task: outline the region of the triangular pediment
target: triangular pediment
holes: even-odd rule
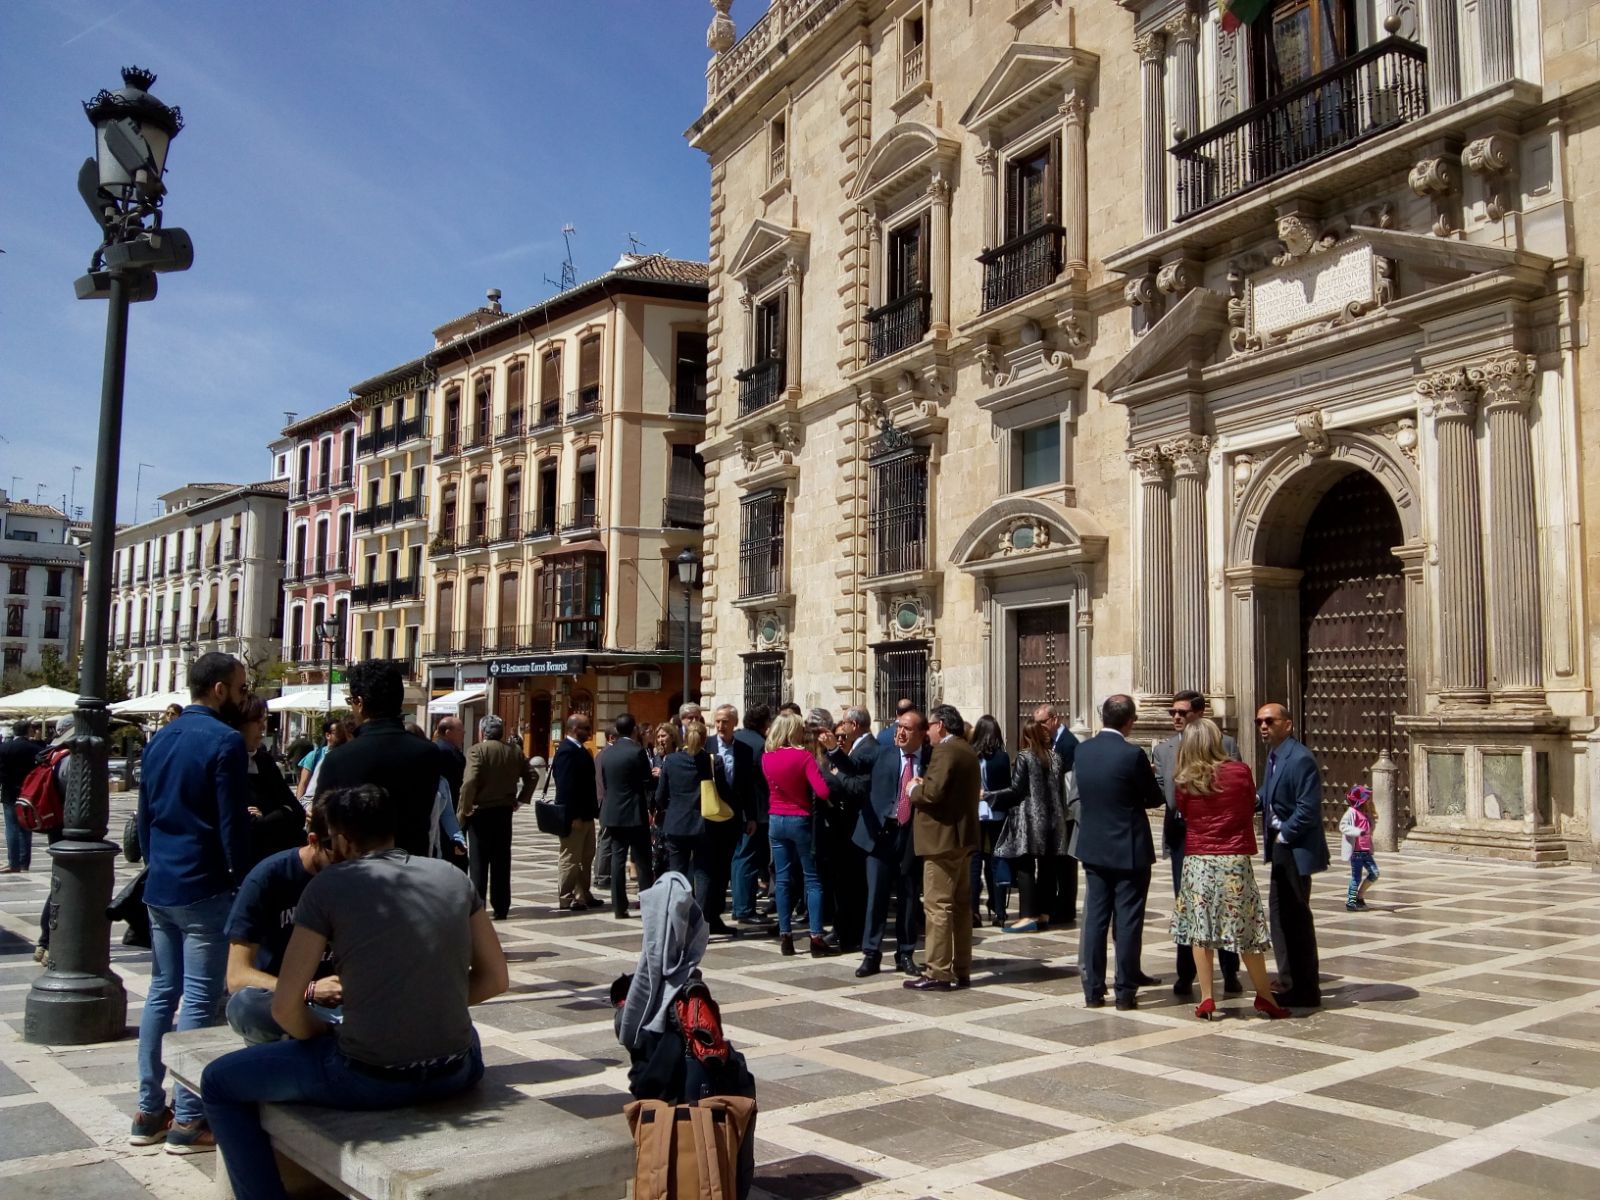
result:
[[[872,147],[862,165],[850,198],[859,200],[890,192],[910,178],[954,163],[959,154],[960,143],[942,131],[915,122],[904,122],[891,127]]]
[[[1037,44],[1015,43],[1007,49],[962,116],[961,123],[967,129],[980,132],[999,127],[1053,97],[1058,101],[1070,88],[1085,89],[1097,69],[1097,56],[1080,49]]]
[[[1206,288],[1198,287],[1190,290],[1171,308],[1095,386],[1116,401],[1116,393],[1144,380],[1190,364],[1203,355],[1203,348],[1212,344],[1227,324],[1227,304],[1223,295]]]
[[[1038,496],[1014,496],[1001,499],[986,507],[958,538],[948,560],[961,569],[977,574],[1101,560],[1108,540],[1104,528],[1089,512]]]
[[[785,257],[802,257],[809,240],[809,235],[799,230],[785,227],[764,219],[757,219],[750,227],[731,260],[729,272],[734,278],[744,278],[758,274],[779,264]]]

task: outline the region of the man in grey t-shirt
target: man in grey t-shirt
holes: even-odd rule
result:
[[[383,789],[366,784],[321,795],[338,864],[315,875],[300,898],[272,1006],[272,1017],[292,1040],[246,1048],[213,1061],[202,1074],[201,1097],[237,1196],[280,1195],[262,1182],[279,1178],[271,1144],[260,1123],[258,1103],[285,1101],[364,1109],[404,1107],[453,1094],[475,1085],[485,1068],[467,1007],[502,993],[509,984],[505,959],[487,912],[466,877],[445,861],[413,856],[395,846],[396,808]],[[343,993],[343,1023],[336,1032],[310,1012],[304,996],[326,949],[331,948],[339,964]]]

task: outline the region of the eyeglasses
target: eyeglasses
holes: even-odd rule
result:
[[[1274,725],[1279,722],[1279,718],[1257,718],[1255,722],[1256,726],[1267,726]]]
[[[1172,708],[1167,710],[1170,717],[1185,717],[1193,715],[1193,710],[1187,709],[1182,709]]]

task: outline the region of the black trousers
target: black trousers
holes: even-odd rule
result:
[[[608,854],[610,859],[606,864],[610,879],[610,889],[614,915],[625,916],[629,912],[627,890],[627,862],[631,854],[637,873],[637,886],[640,893],[654,884],[654,877],[649,830],[647,826],[609,827]]]
[[[480,899],[488,903],[495,917],[503,918],[509,911],[511,900],[511,858],[513,805],[474,809],[468,821],[469,873],[471,881]]]
[[[1118,1000],[1132,1000],[1137,994],[1145,907],[1151,872],[1148,866],[1128,871],[1084,865],[1087,887],[1079,955],[1080,975],[1086,997],[1092,999],[1103,997],[1106,990],[1107,938],[1114,915],[1117,932],[1115,955],[1115,993]]]
[[[736,819],[705,823],[705,831],[696,838],[667,837],[669,869],[683,874],[690,879],[696,900],[708,922],[715,925],[720,921],[725,910],[734,852],[743,833],[743,824]]]
[[[873,854],[866,856],[866,914],[860,946],[864,954],[880,954],[886,929],[891,895],[895,898],[896,958],[914,955],[918,937],[918,922],[922,915],[922,876],[920,860],[914,854],[910,830],[904,827],[898,829],[884,856]]]
[[[1280,984],[1299,1001],[1320,1002],[1320,968],[1312,910],[1310,906],[1312,877],[1300,874],[1291,849],[1279,843],[1273,845],[1270,881],[1269,916]]]
[[[1056,858],[1056,907],[1049,909],[1052,925],[1076,923],[1078,914],[1078,860],[1069,855]],[[1070,846],[1076,823],[1069,821],[1066,826],[1067,840]]]
[[[826,808],[821,812],[816,858],[824,895],[824,915],[845,949],[854,949],[864,925],[867,903],[866,856],[852,840],[858,810],[854,804]]]
[[[1176,969],[1177,979],[1180,984],[1192,983],[1198,974],[1191,946],[1181,944],[1176,947]],[[1218,954],[1225,979],[1231,977],[1237,977],[1240,967],[1239,954],[1226,949],[1219,949]],[[1181,846],[1174,844],[1171,859],[1174,896],[1180,891],[1182,867],[1185,856]]]
[[[1013,882],[1017,895],[1017,920],[1026,920],[1038,917],[1041,913],[1056,914],[1057,870],[1060,860],[1050,856],[1023,856],[1008,860],[1011,868]]]

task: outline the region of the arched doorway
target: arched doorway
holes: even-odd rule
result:
[[[1358,470],[1339,477],[1318,501],[1305,525],[1299,556],[1300,671],[1301,691],[1296,719],[1299,735],[1318,761],[1323,778],[1323,814],[1326,825],[1337,825],[1349,787],[1370,783],[1369,767],[1386,750],[1398,765],[1396,805],[1402,829],[1410,820],[1409,774],[1404,735],[1395,736],[1395,717],[1407,711],[1407,630],[1403,568],[1393,549],[1405,541],[1400,516],[1386,489],[1374,475]]]

